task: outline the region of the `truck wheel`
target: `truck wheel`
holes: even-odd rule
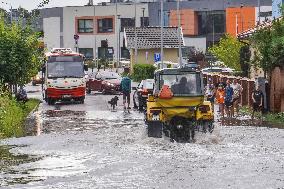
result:
[[[148,123],[148,137],[161,138],[162,138],[162,134],[163,126],[162,122],[156,121],[151,121],[149,122]]]

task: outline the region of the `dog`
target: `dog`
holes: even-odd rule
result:
[[[116,95],[115,97],[114,97],[109,101],[108,102],[111,106],[113,111],[114,109],[115,111],[115,107],[117,106],[117,103],[119,99]]]

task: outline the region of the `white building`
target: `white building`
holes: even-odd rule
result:
[[[79,35],[78,46],[78,50],[89,58],[99,58],[103,57],[105,52],[108,52],[108,57],[117,59],[119,51],[118,50],[118,46],[120,46],[121,57],[128,57],[129,53],[125,46],[123,38],[123,27],[132,27],[135,25],[134,21],[135,15],[135,4],[120,3],[118,4],[110,4],[102,3],[102,5],[73,7],[58,7],[41,10],[43,31],[44,31],[44,42],[47,49],[49,50],[55,47],[69,47],[76,51],[76,47],[74,37],[75,34]],[[137,3],[136,6],[136,26],[139,27],[143,25],[147,27],[149,23],[148,12],[148,5],[143,3]],[[108,50],[102,48],[102,44],[106,39],[108,43]]]

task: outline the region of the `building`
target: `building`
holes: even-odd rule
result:
[[[185,46],[193,46],[202,51],[205,52],[207,48],[218,42],[225,32],[235,36],[236,34],[255,26],[259,21],[262,22],[268,19],[272,19],[272,0],[260,0],[260,4],[258,4],[258,0],[241,0],[243,1],[235,0],[192,0],[190,1],[180,1],[181,13],[181,24],[183,31],[185,43]],[[177,5],[176,1],[164,2],[164,11],[161,15],[160,2],[149,3],[149,26],[156,26],[160,25],[160,20],[162,14],[165,26],[177,26],[178,21],[177,18],[177,11],[176,9]]]
[[[148,25],[148,5],[143,3],[137,3],[136,7],[133,3],[127,3],[111,4],[104,3],[94,6],[66,7],[60,7],[45,9],[41,9],[42,24],[42,28],[44,32],[44,41],[47,49],[49,50],[55,47],[69,47],[76,51],[74,36],[75,34],[79,35],[78,46],[78,51],[85,54],[89,58],[103,58],[105,54],[105,50],[102,46],[103,43],[107,42],[108,46],[107,53],[108,58],[112,59],[116,59],[120,56],[122,58],[129,58],[129,51],[125,48],[125,44],[123,38],[123,33],[124,27],[134,27],[136,22],[137,27]],[[135,18],[135,6],[136,8],[136,21]]]
[[[133,67],[135,60],[135,46],[136,46],[137,50],[137,58],[136,63],[143,63],[154,64],[154,58],[155,54],[159,54],[161,49],[161,27],[141,27],[136,29],[132,27],[133,28],[125,28],[124,36],[125,36],[126,47],[130,50],[131,63],[131,67]],[[179,38],[180,38],[182,47],[184,44],[182,34],[178,36],[178,27],[165,27],[163,30],[164,36],[163,34],[164,52],[164,61],[178,62],[178,58]],[[137,44],[135,45],[135,32],[137,36]]]
[[[93,6],[90,2],[88,6],[70,7],[58,7],[41,10],[41,19],[40,24],[44,33],[44,41],[47,49],[51,49],[54,47],[70,47],[74,49],[78,48],[79,52],[83,53],[89,58],[101,58],[107,55],[109,59],[129,58],[130,54],[125,45],[123,34],[124,27],[139,27],[151,26],[155,27],[160,26],[161,15],[163,16],[165,26],[169,26],[178,27],[176,4],[177,5],[176,1],[164,1],[164,12],[161,14],[160,1],[143,2],[135,3],[128,1],[127,2],[114,1]],[[260,5],[258,8],[258,0],[192,0],[190,1],[180,1],[181,15],[181,24],[183,32],[184,41],[184,45],[205,52],[211,46],[217,43],[224,34],[227,33],[234,35],[255,26],[259,21],[261,22],[268,19],[272,19],[272,0],[260,0]],[[74,35],[79,34],[78,46],[75,47]],[[107,41],[108,45],[107,52],[101,45]]]

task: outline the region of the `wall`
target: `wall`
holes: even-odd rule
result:
[[[160,49],[138,49],[137,56],[137,63],[154,64],[154,53],[160,53]],[[164,51],[164,61],[178,62],[178,49],[169,49],[165,48]],[[130,53],[131,59],[131,68],[133,65],[135,60],[134,59],[134,49],[131,49]],[[148,60],[146,57],[146,51],[148,55]]]
[[[239,7],[235,8],[227,8],[226,11],[226,29],[227,33],[228,33],[235,36],[239,33],[255,26],[256,18],[256,12],[255,7],[244,7],[242,8]]]
[[[194,10],[190,9],[184,9],[180,11],[181,19],[181,23],[182,29],[184,36],[198,35],[198,18],[197,14]],[[171,10],[170,13],[170,26],[178,26],[178,19],[177,10]]]
[[[52,17],[48,18],[44,18],[43,21],[44,37],[44,41],[45,47],[49,50],[51,50],[53,48],[60,47],[60,22],[60,17]]]
[[[196,50],[201,51],[205,53],[206,51],[206,37],[184,37],[184,40],[185,46],[190,47],[190,46],[194,46]]]
[[[260,12],[270,12],[272,11],[272,7],[270,6],[261,6],[260,8]],[[259,8],[257,7],[255,7],[255,9],[256,15],[255,13],[256,19],[255,17],[256,23],[255,23],[256,25],[259,19]],[[264,22],[265,21],[265,17],[260,17],[260,22]],[[267,19],[272,20],[272,18],[274,17],[271,16],[267,17]]]

